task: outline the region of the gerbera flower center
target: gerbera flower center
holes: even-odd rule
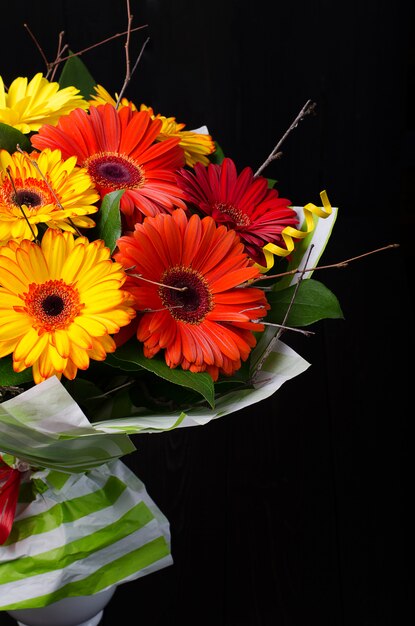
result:
[[[239,227],[248,227],[251,223],[249,216],[238,208],[229,203],[219,203],[219,202],[215,204],[214,209],[225,215],[227,217],[232,221],[234,226]]]
[[[50,280],[42,284],[33,283],[29,285],[29,289],[28,293],[24,294],[25,308],[26,312],[33,318],[37,328],[45,332],[50,332],[56,330],[67,328],[79,314],[83,306],[80,302],[78,291],[72,286],[67,284],[61,279],[57,280]]]
[[[29,207],[33,207],[38,206],[42,203],[42,199],[39,194],[29,189],[22,189],[16,192],[14,199],[16,205],[25,205]]]
[[[43,301],[41,306],[45,313],[49,316],[57,316],[63,311],[64,307],[64,302],[61,296],[54,294],[46,297]]]
[[[24,181],[21,179],[15,179],[13,187],[9,180],[4,180],[1,190],[1,198],[4,203],[10,207],[20,207],[24,205],[29,209],[35,209],[50,204],[57,203],[53,196],[45,181],[32,178],[28,178]]]
[[[115,152],[102,152],[90,156],[84,163],[84,167],[86,167],[91,177],[96,184],[101,187],[111,187],[112,189],[139,188],[145,184],[144,169],[132,159],[126,155],[122,155]]]
[[[159,294],[164,306],[168,309],[174,319],[192,324],[198,324],[202,322],[207,314],[212,310],[214,306],[213,297],[208,284],[204,277],[192,268],[180,266],[176,266],[168,269],[164,273],[161,281],[166,287],[159,287]]]

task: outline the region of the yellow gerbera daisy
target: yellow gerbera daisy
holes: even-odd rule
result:
[[[23,239],[34,239],[38,233],[37,224],[46,223],[52,227],[75,232],[75,228],[90,228],[95,226],[95,222],[86,215],[97,212],[98,207],[94,205],[100,198],[85,168],[76,167],[76,157],[71,157],[65,160],[61,159],[61,151],[47,148],[39,153],[28,154],[19,152],[10,154],[5,150],[0,150],[0,246],[13,239],[19,242]]]
[[[89,100],[89,105],[96,106],[109,103],[115,107],[117,103],[118,97],[117,92],[114,99],[110,94],[102,85],[98,84],[94,86],[95,95]],[[137,108],[133,102],[128,100],[127,98],[123,97],[120,102],[119,107],[130,106],[133,110],[137,110]]]
[[[186,127],[184,123],[177,123],[174,117],[166,117],[159,114],[155,115],[153,109],[141,103],[140,110],[147,110],[153,119],[159,119],[163,123],[159,134],[156,140],[161,141],[174,137],[180,137],[179,146],[184,150],[186,165],[192,167],[199,162],[207,166],[210,162],[207,156],[215,151],[215,145],[212,137],[208,133],[182,130]],[[109,103],[115,106],[116,101],[108,92],[105,88],[100,85],[94,87],[96,94],[90,101],[90,105],[95,106],[102,104]],[[130,106],[133,110],[137,110],[135,104],[125,98],[121,98],[120,106]]]
[[[24,133],[28,133],[38,130],[42,125],[47,124],[55,125],[61,116],[68,114],[75,108],[87,109],[89,106],[87,101],[79,94],[79,90],[71,86],[61,89],[58,82],[49,82],[41,73],[37,73],[30,81],[25,77],[17,77],[11,84],[7,91],[0,75],[0,122],[10,125]]]
[[[184,123],[177,123],[175,117],[166,117],[159,114],[155,115],[152,108],[141,103],[140,110],[147,110],[153,119],[160,119],[162,122],[162,127],[159,135],[157,139],[160,141],[173,137],[180,137],[179,145],[184,149],[186,165],[193,167],[196,163],[200,163],[207,166],[210,162],[207,155],[212,154],[215,150],[215,145],[211,135],[206,133],[182,130],[186,127]]]
[[[24,239],[19,245],[13,240],[0,249],[0,358],[12,353],[14,371],[19,372],[32,366],[33,378],[36,384],[54,375],[74,380],[78,369],[87,370],[90,359],[105,360],[107,353],[115,351],[115,343],[110,334],[116,333],[133,319],[135,312],[130,306],[131,297],[121,288],[126,278],[122,265],[111,260],[110,251],[102,240],[89,241],[85,236],[75,238],[71,233],[49,228],[45,233],[40,245]]]

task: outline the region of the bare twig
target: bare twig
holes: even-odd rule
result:
[[[56,59],[62,59],[62,56],[64,52],[68,49],[68,45],[66,44],[63,45],[64,30],[59,33],[58,40],[58,46],[57,50]],[[54,80],[56,73],[58,69],[58,63],[54,66],[49,68],[47,73],[46,78],[48,78],[50,73],[50,80]]]
[[[117,109],[121,102],[123,96],[128,85],[129,84],[141,58],[145,48],[150,38],[147,38],[142,46],[137,58],[132,69],[131,68],[130,57],[129,55],[130,37],[132,31],[131,26],[132,26],[133,16],[130,10],[130,4],[129,0],[126,0],[127,5],[128,27],[126,32],[127,34],[125,46],[126,68],[126,72],[124,81],[120,91],[117,97],[115,108]]]
[[[146,46],[150,39],[149,36],[145,41],[142,46],[139,54],[130,73],[129,81],[125,80],[116,101],[116,108],[118,108],[122,98],[129,83],[137,67]]]
[[[281,329],[280,332],[288,330],[293,332],[297,332],[306,336],[316,334],[312,331],[308,331],[300,328],[292,327],[281,324],[266,322],[265,322],[261,320],[255,320],[259,323],[261,323],[266,326],[275,327]],[[291,307],[291,302],[290,305]]]
[[[22,24],[32,39],[34,43],[38,49],[40,53],[48,71],[49,71],[49,63],[43,50],[38,41],[32,32],[27,23]]]
[[[347,259],[337,263],[309,268],[307,268],[307,265],[302,269],[297,268],[293,270],[286,272],[270,276],[265,275],[251,281],[250,284],[262,280],[273,278],[277,278],[288,275],[299,273],[300,277],[296,285],[288,307],[279,330],[269,343],[257,364],[252,379],[254,381],[273,348],[285,329],[293,330],[288,327],[284,326],[296,297],[301,282],[302,282],[305,273],[316,270],[321,269],[342,268],[347,266],[351,262],[388,249],[398,248],[400,244],[394,243],[373,250]],[[311,244],[308,254],[308,259],[310,255],[313,247]]]
[[[127,32],[126,41],[124,46],[125,50],[126,68],[125,79],[116,103],[116,107],[117,109],[121,101],[122,94],[129,83],[131,79],[131,69],[129,51],[131,31],[133,16],[131,13],[130,0],[126,0],[127,14]]]
[[[290,126],[276,145],[265,161],[263,163],[257,170],[255,173],[255,176],[259,176],[264,169],[274,160],[280,157],[282,153],[279,150],[282,144],[288,136],[308,114],[314,112],[316,104],[310,100],[308,100],[296,117]]]
[[[145,278],[140,274],[130,273],[129,272],[129,271],[134,268],[126,268],[125,271],[129,277],[138,278],[136,279],[142,280],[161,287],[178,291],[183,292],[185,291],[189,288],[185,286],[183,287],[177,287],[170,285],[162,283]]]
[[[129,31],[122,31],[124,32],[117,33],[107,38],[89,46],[77,52],[74,52],[66,56],[56,60],[49,65],[55,65],[67,60],[72,57],[76,56],[80,56],[86,52],[87,52],[114,39],[118,38],[126,34]],[[147,25],[137,27],[133,28],[130,32],[132,33],[147,27]]]
[[[312,272],[316,270],[336,268],[344,268],[351,262],[387,249],[398,248],[400,244],[394,243],[367,252],[342,261],[333,264],[317,266],[302,269],[296,268],[292,270],[272,275],[264,274],[246,284],[248,286],[259,281],[278,278],[299,273],[303,274],[307,272]]]
[[[272,339],[270,341],[260,359],[256,365],[255,371],[252,377],[252,381],[254,382],[270,353],[275,345],[278,341],[282,333],[286,327],[286,321],[295,300],[300,284],[302,281],[305,271],[306,270],[300,270],[300,277],[296,285],[292,296],[279,329]],[[312,244],[308,251],[308,259],[310,255],[313,247],[313,246]]]
[[[59,35],[58,50],[55,60],[50,62],[47,58],[41,46],[27,24],[25,23],[24,25],[39,51],[45,63],[47,72],[46,77],[50,76],[52,71],[53,75],[54,75],[59,65],[63,62],[73,57],[80,56],[89,51],[95,48],[127,34],[130,34],[148,27],[148,24],[132,28],[129,30],[117,33],[109,37],[88,46],[76,52],[73,52],[65,56],[61,56],[63,52],[68,49],[68,45],[66,44],[62,46],[64,32],[62,31]]]

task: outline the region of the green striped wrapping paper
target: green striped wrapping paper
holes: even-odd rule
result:
[[[117,460],[83,473],[67,474],[45,470],[35,473],[23,482],[15,520],[10,537],[0,548],[0,610],[12,610],[45,606],[66,597],[92,594],[148,574],[171,564],[169,523],[148,495],[143,484],[121,461]]]

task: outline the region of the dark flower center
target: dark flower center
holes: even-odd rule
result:
[[[64,307],[64,302],[61,296],[54,294],[53,295],[49,295],[42,301],[41,305],[45,313],[50,316],[57,316],[63,311]]]
[[[18,215],[23,218],[21,214],[21,207],[25,206],[28,211],[33,210],[33,214],[42,210],[43,207],[49,204],[56,204],[55,192],[50,188],[50,184],[45,181],[30,177],[23,179],[16,174],[12,184],[10,180],[5,179],[0,186],[0,198],[3,203],[7,205],[8,209],[14,216]]]
[[[98,186],[107,187],[114,189],[135,188],[144,186],[145,181],[144,170],[134,160],[127,156],[116,153],[98,153],[88,158],[84,164],[93,180]]]
[[[248,215],[238,208],[229,203],[221,203],[217,202],[213,208],[224,216],[226,222],[231,223],[233,227],[248,227],[251,223],[250,219]]]
[[[203,276],[194,270],[188,267],[176,266],[165,271],[161,281],[166,287],[159,287],[159,294],[164,306],[169,310],[174,319],[192,324],[198,324],[202,322],[205,317],[214,307],[213,296],[210,290],[207,282]]]
[[[117,162],[103,162],[98,166],[99,174],[103,177],[110,181],[117,183],[129,183],[131,180],[131,174],[128,167],[127,169],[123,164]]]
[[[79,298],[79,292],[72,286],[60,279],[58,280],[50,280],[42,284],[33,283],[29,285],[29,290],[24,296],[25,305],[24,309],[32,318],[34,323],[34,327],[45,332],[51,332],[61,329],[66,329],[80,313],[83,307]]]
[[[28,207],[34,207],[39,206],[42,202],[42,197],[37,193],[31,190],[27,189],[20,189],[15,193],[13,198],[13,202],[18,206],[26,205]]]

